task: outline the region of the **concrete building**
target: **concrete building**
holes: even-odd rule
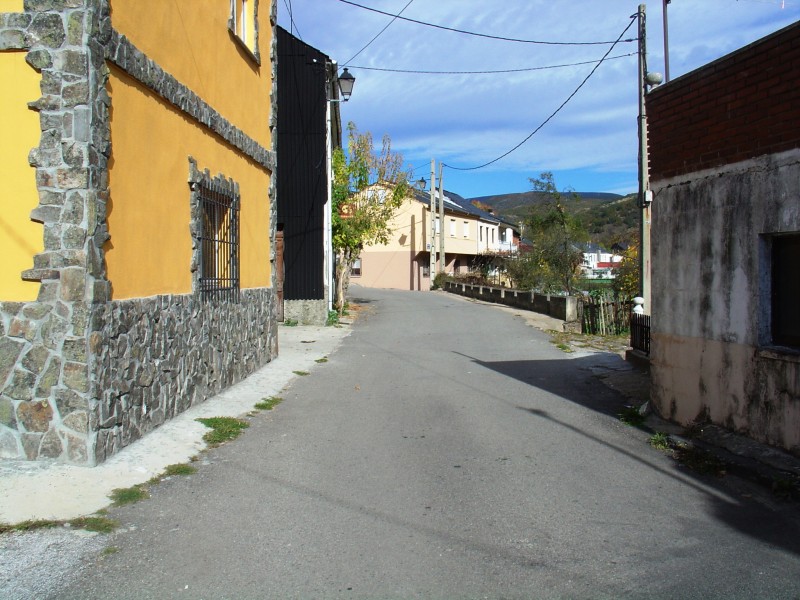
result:
[[[135,0],[0,0],[0,114],[3,130],[0,146],[2,217],[0,283],[0,458],[54,459],[92,466],[177,414],[248,375],[277,354],[273,258],[275,229],[273,107],[275,1],[266,0]]]
[[[389,225],[393,233],[388,244],[373,244],[363,249],[351,275],[352,281],[367,287],[426,291],[430,289],[430,193],[413,189],[410,196],[396,213]],[[486,253],[515,252],[519,244],[511,226],[490,214],[476,208],[463,198],[455,193],[444,191],[444,223],[440,222],[438,192],[436,192],[435,249],[437,261],[441,261],[439,235],[444,236],[445,250],[444,271],[449,274],[465,273],[469,271],[476,256]]]
[[[800,23],[795,24],[654,90],[647,97],[651,183],[654,192],[652,227],[652,271],[653,275],[651,369],[653,405],[663,415],[683,424],[708,421],[796,453],[800,452],[800,280],[800,92]]]

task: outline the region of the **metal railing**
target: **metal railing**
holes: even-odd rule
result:
[[[630,327],[631,339],[630,343],[633,348],[640,351],[649,356],[650,352],[651,316],[643,314],[632,313],[630,317]]]

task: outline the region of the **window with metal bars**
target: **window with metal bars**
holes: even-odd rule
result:
[[[194,193],[194,205],[196,246],[195,244],[197,279],[197,289],[203,299],[214,299],[238,300],[240,281],[239,249],[240,245],[239,226],[240,199],[237,184],[221,176],[211,179],[207,171],[202,174],[193,169],[197,176],[193,177],[192,189]]]

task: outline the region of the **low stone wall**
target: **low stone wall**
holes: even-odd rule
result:
[[[170,295],[110,302],[96,309],[94,331],[89,338],[89,349],[92,356],[89,435],[96,437],[88,443],[95,448],[93,461],[100,462],[174,416],[243,379],[277,355],[277,337],[275,297],[272,289],[242,289],[239,301],[203,301],[196,295]]]
[[[577,298],[572,296],[559,296],[538,294],[531,291],[518,290],[453,282],[445,282],[443,289],[449,292],[490,302],[498,303],[548,315],[557,319],[569,322],[577,320]]]
[[[284,300],[284,320],[294,320],[303,325],[325,326],[328,316],[328,307],[327,300]]]

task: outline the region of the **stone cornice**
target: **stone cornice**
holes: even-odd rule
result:
[[[181,83],[138,49],[123,35],[113,29],[109,42],[105,47],[105,58],[163,99],[211,130],[267,170],[273,171],[276,163],[275,153],[265,148],[241,130],[232,124],[187,86]]]

